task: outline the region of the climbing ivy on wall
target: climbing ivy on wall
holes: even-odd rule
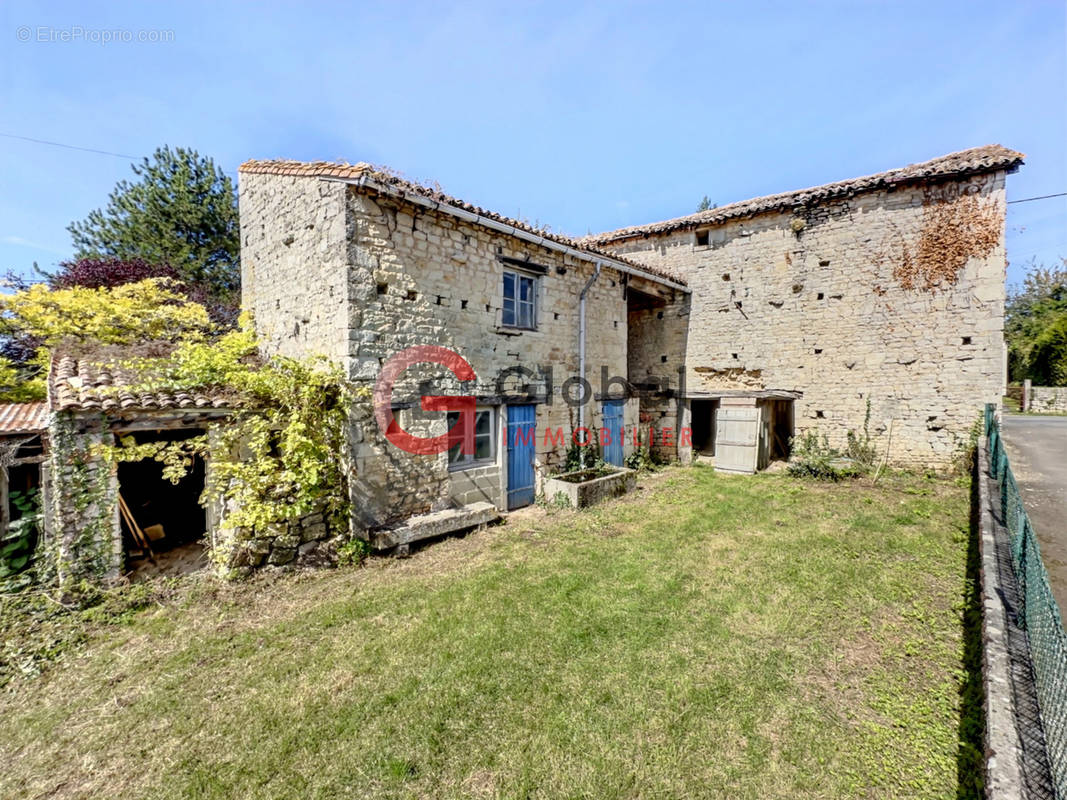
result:
[[[116,526],[115,486],[110,465],[96,457],[94,450],[104,440],[101,433],[78,433],[71,419],[60,419],[51,428],[53,475],[49,498],[54,522],[52,538],[47,536],[37,550],[37,580],[43,583],[60,582],[69,588],[83,579],[94,580],[116,570]]]
[[[1000,242],[1003,234],[1003,210],[994,202],[967,191],[976,187],[947,186],[927,189],[924,196],[918,237],[905,236],[895,230],[875,261],[882,262],[887,259],[891,262],[894,276],[902,288],[929,292],[945,289],[957,283],[960,273],[970,258],[987,258]]]

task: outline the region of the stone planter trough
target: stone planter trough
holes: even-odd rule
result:
[[[606,475],[598,475],[595,470],[586,470],[562,474],[546,478],[544,485],[544,497],[549,503],[554,502],[557,496],[562,494],[573,508],[584,508],[605,499],[619,496],[633,489],[636,484],[636,473],[631,469],[621,468]]]

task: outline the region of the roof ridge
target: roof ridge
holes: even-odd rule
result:
[[[240,165],[237,172],[248,174],[265,174],[298,177],[332,178],[342,180],[357,180],[363,177],[370,177],[390,188],[399,189],[447,205],[584,252],[592,256],[611,259],[655,278],[667,280],[683,286],[688,285],[685,279],[666,270],[629,259],[603,249],[581,237],[574,237],[553,231],[546,226],[537,227],[525,221],[512,218],[467,202],[447,194],[437,185],[428,185],[404,178],[396,171],[361,161],[354,165],[337,162],[315,161],[306,162],[287,159],[261,160],[251,159]]]
[[[1023,163],[1025,155],[996,143],[951,153],[931,159],[884,171],[805,188],[737,201],[720,207],[666,220],[626,227],[583,237],[582,242],[595,246],[603,245],[625,239],[647,236],[705,224],[716,224],[733,218],[749,216],[851,193],[875,190],[886,186],[959,175],[977,174],[1002,169],[1013,170]]]

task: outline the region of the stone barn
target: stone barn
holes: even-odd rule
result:
[[[1007,377],[1003,324],[1005,293],[1005,177],[1022,164],[1022,154],[994,145],[965,151],[883,173],[740,202],[671,220],[632,227],[588,237],[585,242],[685,280],[691,291],[692,305],[674,310],[678,317],[670,341],[644,342],[655,350],[643,359],[654,368],[658,358],[685,364],[685,397],[665,400],[666,413],[675,414],[675,403],[686,408],[694,433],[712,430],[724,403],[733,409],[763,405],[771,395],[792,402],[766,411],[779,433],[765,439],[772,453],[788,446],[785,436],[814,431],[841,447],[849,430],[862,431],[866,419],[876,448],[891,464],[943,468],[967,437],[985,402],[999,403]]]

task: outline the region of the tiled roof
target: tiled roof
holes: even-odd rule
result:
[[[409,193],[480,216],[539,237],[595,255],[604,256],[641,272],[686,286],[685,279],[665,270],[632,261],[600,248],[587,240],[574,238],[548,231],[476,206],[446,194],[437,187],[426,186],[400,178],[388,171],[362,161],[354,165],[321,161],[307,162],[288,160],[248,160],[239,167],[239,173],[326,178],[349,181],[355,181],[365,177],[373,180],[375,184],[398,193]]]
[[[770,211],[786,210],[832,198],[883,188],[898,184],[988,172],[996,170],[1013,170],[1023,163],[1024,155],[999,145],[989,145],[953,153],[927,161],[875,174],[799,190],[756,198],[665,221],[629,227],[585,237],[582,241],[586,246],[600,246],[626,239],[666,233],[677,230],[724,222],[729,219],[749,216]]]
[[[0,404],[0,435],[27,433],[38,433],[46,429],[48,414],[48,403],[40,402]]]
[[[98,348],[93,352],[59,351],[53,357],[48,384],[49,402],[53,411],[101,410],[107,412],[190,409],[225,409],[234,407],[234,398],[224,390],[210,387],[173,391],[145,390],[146,374],[125,364],[128,360],[167,356],[173,347],[165,342],[128,348],[112,346]]]

